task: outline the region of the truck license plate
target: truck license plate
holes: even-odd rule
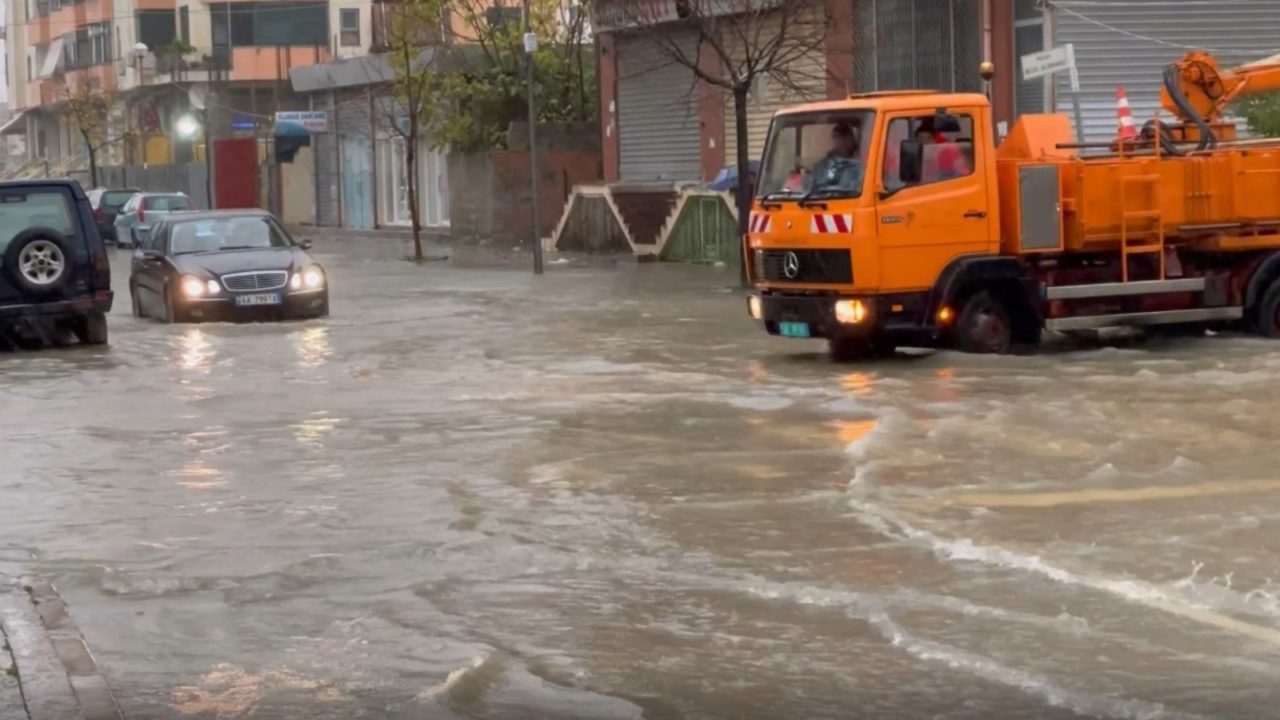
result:
[[[783,337],[802,338],[809,338],[811,335],[808,323],[788,322],[779,322],[779,332]]]
[[[281,302],[279,293],[263,293],[261,294],[241,295],[236,297],[235,302],[237,306],[248,306],[277,305]]]

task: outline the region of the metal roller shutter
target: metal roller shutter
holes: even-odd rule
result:
[[[1105,141],[1115,137],[1117,126],[1115,94],[1117,85],[1124,85],[1137,125],[1151,119],[1160,107],[1159,94],[1164,66],[1179,59],[1187,50],[1199,48],[1213,52],[1226,68],[1280,53],[1280,0],[1107,0],[1054,0],[1051,4],[1051,31],[1057,46],[1074,42],[1082,90],[1082,102],[1086,140]],[[1058,112],[1071,113],[1069,78],[1064,72],[1056,78],[1055,103]]]
[[[945,92],[978,92],[983,88],[978,68],[982,58],[978,0],[860,0],[854,4],[854,92],[902,89],[932,89]]]
[[[791,105],[820,100],[826,97],[826,55],[821,53],[813,53],[793,63],[788,74],[790,82],[798,87],[789,87],[766,76],[758,76],[748,103],[748,155],[750,159],[760,159],[772,117],[778,110]],[[733,96],[726,92],[724,141],[726,164],[736,163],[737,143]],[[780,17],[774,16],[772,23],[760,25],[766,37],[771,30],[775,34],[781,32]],[[815,9],[811,22],[822,21],[822,15]],[[729,52],[734,54],[735,48],[731,45]]]
[[[623,180],[699,180],[701,175],[700,158],[700,131],[693,72],[672,60],[661,49],[643,37],[622,39],[618,44],[618,126],[620,150],[620,173]],[[697,57],[696,35],[688,30],[675,31],[687,57]]]

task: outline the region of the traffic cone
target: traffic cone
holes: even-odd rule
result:
[[[1116,93],[1118,124],[1118,137],[1120,141],[1136,140],[1137,136],[1132,115],[1126,93],[1123,86],[1117,86]]]

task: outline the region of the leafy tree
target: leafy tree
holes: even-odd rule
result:
[[[457,21],[447,26],[447,60],[434,79],[433,95],[439,100],[433,103],[428,120],[435,143],[463,151],[481,151],[503,146],[510,123],[527,119],[526,56],[523,47],[522,9],[499,5],[491,0],[455,0],[449,5]],[[592,120],[596,114],[594,54],[590,43],[587,4],[568,0],[530,0],[529,25],[540,41],[533,56],[537,120],[548,123]]]
[[[1264,94],[1241,101],[1234,110],[1243,115],[1250,131],[1258,135],[1268,137],[1280,137],[1280,92]]]

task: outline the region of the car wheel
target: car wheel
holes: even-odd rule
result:
[[[4,264],[18,288],[32,295],[47,295],[60,291],[70,274],[70,258],[58,233],[50,228],[31,228],[15,236],[5,251]]]
[[[170,290],[167,286],[164,291],[164,313],[161,321],[169,324],[186,322],[185,316],[175,302]]]
[[[106,314],[100,311],[90,311],[78,319],[73,328],[76,336],[82,345],[106,345],[108,341],[108,327]]]
[[[956,345],[961,352],[983,354],[1006,354],[1011,350],[1013,329],[1009,312],[995,296],[988,292],[983,291],[975,294],[965,303],[956,327]]]

